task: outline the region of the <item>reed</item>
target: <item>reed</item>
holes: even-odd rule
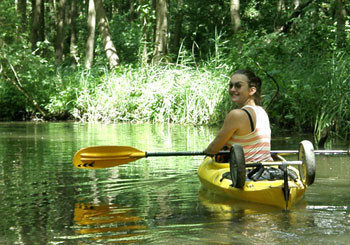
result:
[[[51,97],[51,103],[46,106],[52,114],[62,111],[67,113],[75,120],[83,122],[100,122],[105,123],[128,122],[138,123],[151,122],[203,125],[214,124],[220,124],[227,113],[232,107],[227,91],[227,85],[230,73],[237,68],[251,67],[263,80],[264,105],[269,105],[276,91],[276,86],[262,71],[258,69],[252,57],[264,57],[256,47],[257,55],[235,51],[224,60],[219,42],[215,42],[213,55],[205,62],[198,64],[193,53],[180,49],[178,59],[173,63],[157,65],[145,64],[136,67],[125,65],[119,67],[114,71],[102,68],[69,72],[62,74],[62,83],[56,83],[57,89],[56,95]],[[302,59],[296,59],[290,55],[281,55],[279,58],[277,50],[276,56],[270,56],[265,62],[259,62],[268,72],[274,76],[279,85],[280,93],[268,109],[274,132],[278,129],[286,129],[308,133],[313,132],[317,141],[327,132],[343,138],[348,138],[350,133],[350,96],[349,65],[350,59],[345,52],[334,52],[332,58],[327,55],[312,54]],[[279,62],[283,58],[286,62]]]
[[[349,98],[350,90],[350,80],[349,76],[350,64],[350,60],[344,52],[340,52],[333,55],[332,62],[326,67],[329,67],[329,75],[325,81],[323,81],[323,86],[320,88],[322,96],[319,102],[319,111],[317,112],[314,130],[315,138],[318,140],[326,134],[334,134],[338,137],[345,139],[348,138],[350,131],[350,96]]]
[[[77,96],[76,106],[73,113],[74,118],[83,122],[98,122],[111,123],[123,121],[132,122],[162,122],[188,124],[207,124],[213,123],[220,119],[223,113],[217,109],[224,99],[224,93],[228,78],[221,74],[226,74],[228,71],[218,70],[213,72],[206,69],[174,64],[170,64],[162,66],[150,66],[136,68],[128,67],[124,67],[114,72],[106,72],[94,86],[87,82],[86,76],[82,75],[80,92]]]

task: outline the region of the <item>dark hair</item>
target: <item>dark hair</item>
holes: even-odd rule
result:
[[[248,83],[249,87],[254,87],[256,88],[256,92],[254,95],[254,100],[257,105],[261,105],[261,87],[262,83],[261,79],[257,76],[251,71],[247,69],[241,69],[243,70],[238,70],[233,74],[238,74],[245,75],[248,79]]]

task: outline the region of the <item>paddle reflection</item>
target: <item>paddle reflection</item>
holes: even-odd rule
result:
[[[133,216],[130,214],[133,210],[129,208],[122,208],[115,205],[97,205],[78,203],[75,205],[74,216],[74,220],[77,225],[81,226],[74,232],[88,237],[93,240],[107,240],[117,242],[139,242],[143,240],[143,236],[147,228],[144,224],[143,226],[144,220],[137,216]],[[130,240],[131,237],[134,240]]]

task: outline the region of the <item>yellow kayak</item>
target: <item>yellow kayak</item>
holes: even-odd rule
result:
[[[287,161],[280,156],[276,162],[254,163],[243,163],[243,170],[238,170],[243,173],[235,173],[235,177],[230,174],[233,170],[232,163],[218,163],[211,157],[206,157],[199,167],[198,171],[198,175],[203,187],[219,195],[234,199],[263,204],[289,209],[295,203],[303,197],[307,187],[313,183],[315,175],[315,161],[313,149],[311,142],[304,141],[300,144],[299,157],[299,161]],[[254,178],[250,173],[259,166],[263,166],[265,172],[270,171],[269,177],[262,177]],[[238,178],[242,178],[240,185],[237,181],[232,181],[233,178]],[[271,175],[276,172],[282,174],[279,178]],[[281,166],[284,166],[286,171],[282,170]]]

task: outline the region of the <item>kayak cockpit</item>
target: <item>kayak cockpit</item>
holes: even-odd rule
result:
[[[276,156],[274,162],[245,163],[242,149],[237,145],[231,148],[230,154],[229,163],[217,163],[213,157],[207,157],[200,166],[198,170],[198,175],[203,186],[215,192],[229,197],[235,199],[271,205],[289,209],[296,201],[300,200],[308,186],[313,183],[315,175],[315,163],[313,149],[308,142],[303,141],[300,148],[299,161],[288,161],[280,156]]]

